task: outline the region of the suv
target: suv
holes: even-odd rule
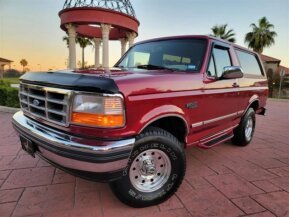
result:
[[[267,80],[258,54],[226,41],[208,36],[179,36],[175,37],[162,38],[136,43],[111,70],[102,70],[96,69],[77,71],[60,71],[41,73],[27,73],[21,77],[20,90],[19,94],[22,111],[16,113],[13,118],[13,124],[20,137],[23,149],[33,156],[38,155],[57,167],[83,178],[98,181],[109,181],[113,191],[120,200],[133,207],[144,207],[162,202],[174,194],[184,178],[186,167],[185,147],[196,146],[203,148],[210,148],[229,139],[238,146],[246,146],[251,142],[255,127],[255,114],[264,114],[268,91]]]

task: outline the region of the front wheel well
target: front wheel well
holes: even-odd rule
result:
[[[165,118],[161,118],[151,123],[147,126],[146,126],[144,130],[148,128],[149,127],[157,127],[162,129],[170,133],[174,136],[180,141],[178,142],[184,143],[182,144],[186,143],[187,127],[187,126],[184,120],[178,117],[163,117]]]
[[[255,112],[258,110],[259,106],[259,101],[257,100],[253,102],[252,102],[249,107],[249,108],[253,108]]]

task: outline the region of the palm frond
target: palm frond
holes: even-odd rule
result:
[[[262,53],[265,47],[269,47],[275,43],[275,39],[273,38],[277,37],[277,33],[270,30],[274,29],[274,25],[269,22],[266,17],[262,17],[262,18],[258,20],[258,24],[254,23],[250,24],[252,31],[247,33],[244,40],[248,45],[248,47],[253,49],[253,50],[257,52]]]
[[[227,24],[223,24],[225,25],[215,25],[211,28],[212,32],[212,36],[216,37],[232,42],[236,42],[234,30],[232,29],[227,30]]]

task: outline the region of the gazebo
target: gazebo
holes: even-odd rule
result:
[[[102,42],[102,65],[106,70],[109,66],[109,40],[119,40],[121,44],[121,52],[122,56],[126,52],[127,46],[127,42],[131,47],[134,42],[134,40],[138,35],[139,22],[136,18],[134,10],[129,0],[66,0],[63,9],[58,13],[61,20],[61,29],[68,33],[69,43],[69,69],[76,69],[76,45],[75,43],[76,35],[93,39],[95,46],[95,68],[100,68],[100,47]]]
[[[3,78],[4,68],[7,64],[10,70],[11,68],[11,64],[13,61],[6,59],[0,57],[0,78]]]

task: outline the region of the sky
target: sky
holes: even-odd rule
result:
[[[203,34],[207,35],[211,33],[212,26],[219,24],[228,24],[228,27],[234,29],[236,34],[237,44],[244,46],[244,37],[247,32],[251,31],[250,24],[255,23],[264,15],[275,26],[274,30],[278,35],[275,40],[275,45],[269,48],[265,48],[263,54],[277,58],[281,60],[281,64],[289,68],[289,0],[181,0],[177,1],[169,0],[130,0],[133,6],[140,24],[138,41],[165,36]],[[33,71],[53,69],[62,69],[66,68],[68,52],[66,45],[61,39],[66,33],[59,28],[60,20],[57,13],[62,9],[65,0],[0,0],[0,57],[13,60],[12,68],[21,69],[20,60],[24,57],[28,62],[28,68]],[[112,66],[120,57],[120,42],[113,40],[110,44],[110,65]],[[85,51],[87,63],[90,65],[94,64],[94,51],[92,47],[88,47]],[[81,50],[77,46],[77,63],[81,58]]]

